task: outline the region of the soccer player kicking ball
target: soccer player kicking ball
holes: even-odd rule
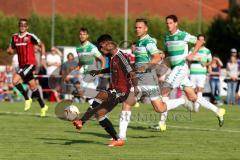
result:
[[[27,32],[28,28],[28,23],[27,19],[20,19],[18,24],[19,26],[19,33],[14,34],[11,39],[10,45],[7,51],[9,54],[13,54],[15,49],[18,55],[19,67],[19,69],[13,78],[13,85],[21,92],[25,99],[25,106],[24,110],[26,111],[30,109],[32,101],[32,100],[29,96],[28,98],[27,92],[23,87],[21,83],[22,79],[24,83],[28,83],[29,87],[32,91],[33,97],[34,95],[37,99],[41,107],[41,111],[40,116],[43,117],[46,115],[46,111],[48,110],[48,106],[46,105],[41,97],[38,89],[37,84],[34,78],[33,71],[35,70],[36,62],[34,51],[34,45],[38,45],[41,47],[42,57],[43,58],[45,58],[45,47],[44,45],[37,36],[31,33]]]
[[[98,74],[106,73],[110,73],[110,89],[107,91],[100,91],[94,99],[92,104],[87,111],[82,117],[81,119],[78,119],[73,122],[74,126],[78,129],[81,129],[87,120],[89,120],[94,114],[99,123],[105,130],[113,139],[109,146],[120,146],[124,145],[124,140],[120,139],[111,122],[105,115],[112,110],[118,103],[121,103],[127,99],[132,85],[134,86],[134,91],[136,96],[138,93],[137,84],[137,80],[130,64],[125,56],[121,51],[117,49],[117,45],[111,41],[105,41],[101,46],[101,51],[105,54],[111,54],[112,58],[110,63],[110,67],[102,70],[94,70],[90,72],[94,76]]]
[[[195,37],[186,32],[182,31],[178,29],[178,19],[176,15],[170,15],[166,17],[166,24],[169,31],[164,37],[166,53],[170,56],[170,62],[172,70],[170,74],[166,79],[162,91],[163,100],[167,106],[172,106],[171,109],[173,109],[185,104],[187,105],[190,102],[199,103],[203,107],[212,111],[216,114],[219,121],[219,126],[221,127],[223,125],[224,121],[223,117],[225,113],[225,109],[217,107],[205,99],[201,96],[196,95],[193,88],[191,83],[188,77],[189,75],[189,69],[186,60],[190,61],[194,61],[194,57],[195,57],[198,50],[203,46],[204,42],[199,40]],[[169,99],[168,97],[172,89],[176,88],[178,87],[182,87],[184,91],[187,98]],[[159,123],[160,130],[166,130],[166,122],[165,124],[166,119],[162,119]],[[188,54],[188,43],[192,43],[196,45],[189,56]]]

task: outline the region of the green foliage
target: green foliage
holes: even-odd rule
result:
[[[218,17],[215,19],[214,20],[209,28],[208,33],[207,32],[209,39],[208,37],[207,45],[212,51],[214,53],[219,55],[221,59],[225,62],[229,59],[229,53],[231,48],[238,48],[236,49],[240,50],[240,45],[239,47],[240,41],[240,20],[235,18],[222,19],[221,17]]]
[[[55,22],[55,45],[74,46],[79,43],[78,37],[79,27],[88,27],[90,34],[90,40],[94,42],[101,34],[106,33],[110,34],[116,42],[121,42],[124,38],[124,17],[109,17],[105,19],[97,19],[93,17],[84,17],[80,16],[72,17],[67,17],[56,15]],[[38,15],[34,13],[29,17],[29,32],[35,33],[45,44],[48,51],[51,46],[51,17],[46,17]],[[1,28],[0,37],[0,48],[5,49],[8,47],[9,41],[12,34],[18,31],[17,22],[18,21],[16,17],[6,16],[0,13],[0,30]],[[157,39],[159,48],[163,48],[163,36],[166,31],[166,28],[164,19],[159,17],[151,17],[147,15],[146,16],[149,21],[150,25],[149,30],[150,35]],[[196,23],[183,20],[180,24],[181,29],[189,32],[195,34],[197,33],[197,27]],[[135,33],[134,28],[134,24],[135,20],[133,18],[129,18],[128,35],[128,40],[132,41],[136,41]],[[208,26],[205,23],[204,26]]]

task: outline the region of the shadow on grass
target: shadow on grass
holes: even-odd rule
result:
[[[89,140],[82,140],[76,139],[78,140],[74,139],[75,140],[70,139],[54,138],[37,138],[39,139],[47,141],[48,142],[43,142],[46,144],[56,144],[65,145],[80,144],[91,144],[89,143],[94,144],[99,144],[103,145],[103,143]],[[55,142],[57,141],[66,141],[62,143],[60,142]]]
[[[160,137],[158,136],[128,136],[129,138],[138,139],[142,139],[153,138]]]
[[[92,135],[98,137],[107,138],[111,138],[106,134],[108,133],[104,134],[95,132],[86,132],[82,131],[84,132],[79,132],[79,134],[88,135]],[[65,131],[63,132],[72,133],[76,133],[76,131]]]

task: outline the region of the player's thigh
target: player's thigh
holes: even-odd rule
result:
[[[109,95],[107,91],[100,91],[96,96],[96,97],[94,98],[99,99],[103,101],[107,101],[109,97]]]
[[[197,96],[193,88],[191,87],[186,86],[185,88],[184,86],[184,90],[186,97],[187,95],[188,100],[193,101],[191,102],[195,102],[197,100]]]
[[[180,86],[185,78],[188,76],[188,72],[189,72],[187,67],[185,66],[178,66],[176,67],[175,67],[167,77],[165,82],[171,86],[171,88],[174,88],[172,89],[179,87],[180,87]]]
[[[198,76],[197,87],[199,92],[202,92],[206,83],[206,75],[200,75]]]
[[[198,79],[197,75],[190,75],[190,80],[192,84],[192,87],[195,88],[196,88],[198,83]]]

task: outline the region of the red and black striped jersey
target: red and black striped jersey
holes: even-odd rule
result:
[[[19,66],[20,68],[24,66],[24,65],[31,64],[36,65],[36,61],[34,53],[34,45],[36,45],[40,43],[40,39],[35,35],[27,32],[22,35],[21,35],[18,33],[17,33],[13,35],[11,40],[10,45],[14,50],[15,48],[18,55]]]
[[[120,92],[127,93],[131,92],[130,91],[131,86],[131,82],[129,77],[129,73],[133,70],[125,54],[124,54],[120,51],[118,51],[118,53],[112,57],[111,61],[110,62],[110,89],[114,89]]]

